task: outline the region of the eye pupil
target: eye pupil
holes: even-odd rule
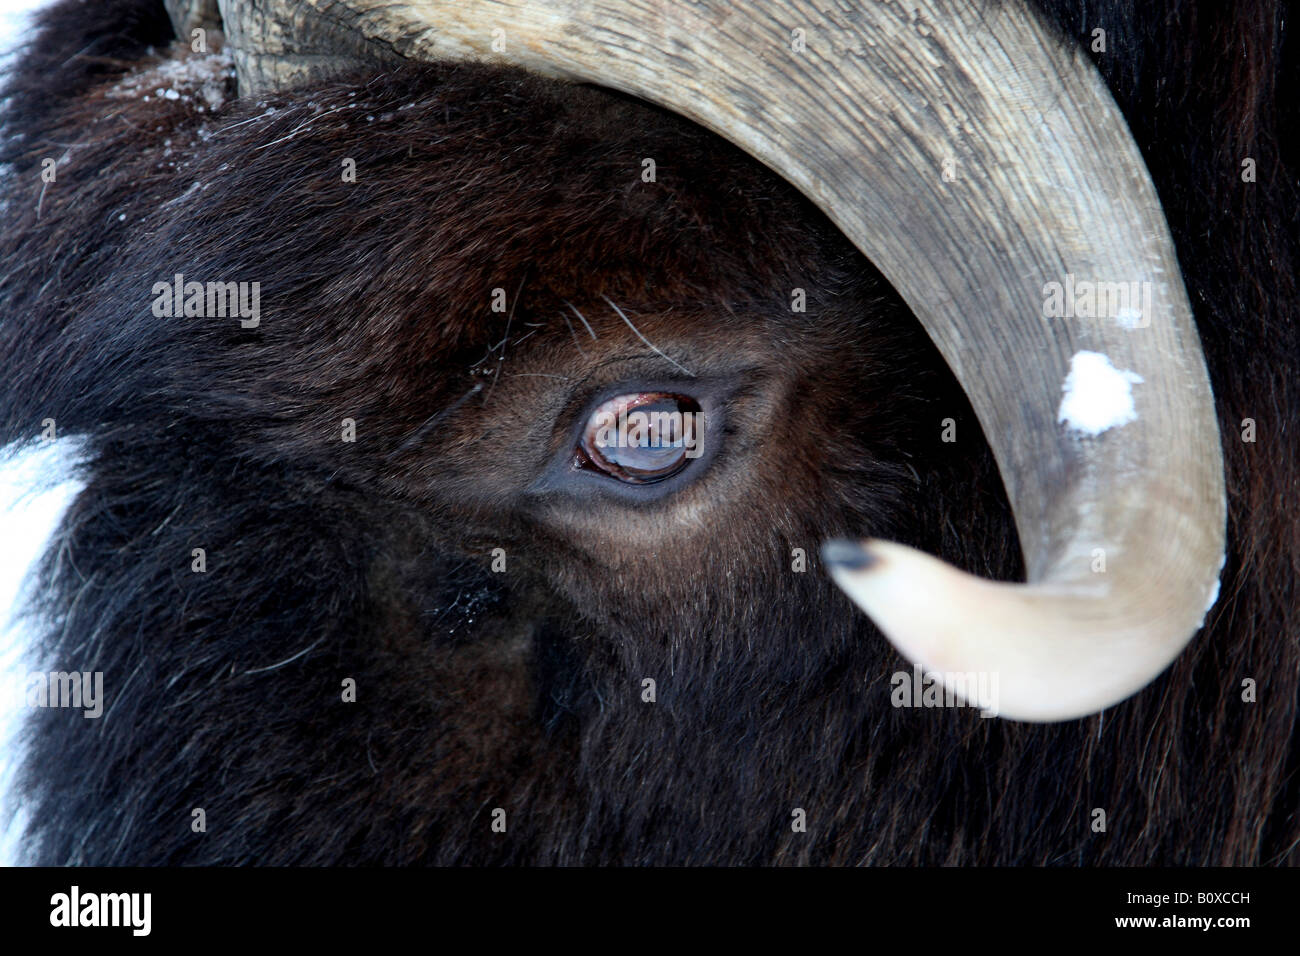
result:
[[[575,466],[601,472],[626,483],[645,484],[663,480],[681,471],[702,452],[703,420],[699,404],[689,397],[664,393],[632,393],[618,396],[601,404],[590,416],[575,454]]]

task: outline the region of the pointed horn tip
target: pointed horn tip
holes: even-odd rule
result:
[[[1038,585],[998,582],[973,576],[922,552],[891,542],[875,540],[832,550],[832,557],[871,555],[870,573],[857,572],[846,561],[827,561],[832,578],[905,658],[926,670],[960,675],[997,674],[999,682],[998,716],[1021,721],[1062,721],[1088,716],[1131,697],[1164,670],[1196,632],[1181,619],[1137,617],[1116,607],[1114,615],[1096,613],[1107,608],[1108,598],[1058,583]]]
[[[870,549],[871,541],[860,542],[843,539],[833,539],[825,542],[821,547],[820,553],[823,561],[833,570],[857,573],[865,573],[876,567],[880,562],[880,556]]]

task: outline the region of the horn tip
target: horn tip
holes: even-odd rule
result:
[[[834,569],[856,572],[865,572],[870,570],[880,562],[880,557],[862,543],[843,539],[833,539],[824,543],[821,548],[821,557],[828,566]]]

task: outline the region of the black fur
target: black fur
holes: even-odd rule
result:
[[[44,564],[43,610],[54,621],[42,650],[59,669],[104,671],[108,702],[98,722],[53,709],[33,714],[23,793],[33,813],[33,856],[48,863],[1276,863],[1296,860],[1297,736],[1295,445],[1285,435],[1300,407],[1295,284],[1294,96],[1280,85],[1292,49],[1276,5],[1259,0],[1222,12],[1073,4],[1054,16],[1068,41],[1105,27],[1109,52],[1095,57],[1143,147],[1175,235],[1219,402],[1229,483],[1231,548],[1222,596],[1193,645],[1151,688],[1096,718],[1048,727],[983,720],[972,711],[892,709],[889,674],[909,669],[816,567],[816,546],[830,536],[876,534],[914,543],[986,576],[1017,577],[1016,539],[996,472],[960,390],[894,293],[813,208],[749,158],[683,120],[615,95],[482,67],[416,67],[198,112],[201,102],[109,95],[124,75],[170,55],[160,3],[60,3],[12,79],[5,116],[6,228],[0,252],[0,442],[32,439],[45,418],[88,443],[87,481]],[[527,488],[592,393],[619,383],[677,379],[616,317],[605,296],[726,398],[721,449],[696,481],[651,504],[529,495]],[[179,272],[192,279],[261,282],[262,322],[153,316],[151,286]],[[54,185],[40,182],[40,159],[67,155]],[[494,287],[515,303],[508,317],[488,309]],[[1241,702],[1241,678],[1259,681],[1260,703]],[[1258,444],[1238,440],[1243,417],[1258,420]],[[807,314],[789,312],[793,287],[808,289]],[[942,418],[957,418],[958,444],[940,442]],[[1257,159],[1258,182],[1241,182],[1240,159]],[[1107,809],[1108,832],[1091,832],[1091,808]],[[791,549],[806,549],[810,571],[791,572]],[[657,159],[657,183],[640,180],[645,156]],[[340,441],[342,419],[357,421],[357,442]],[[207,549],[207,573],[189,569],[196,547]],[[808,832],[791,832],[793,809],[807,811]],[[507,811],[507,833],[490,829],[493,808]],[[509,556],[505,574],[490,570],[492,548]],[[191,831],[194,807],[206,810],[207,833]],[[357,182],[341,180],[343,158],[356,159]],[[341,701],[343,679],[357,681],[356,703]],[[657,702],[641,700],[645,677],[657,680]],[[594,324],[587,338],[569,304]]]

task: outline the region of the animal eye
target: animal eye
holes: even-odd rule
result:
[[[703,418],[698,402],[686,396],[654,392],[623,394],[604,402],[590,414],[574,456],[574,468],[598,471],[626,483],[647,484],[663,480],[680,472],[702,452]]]

